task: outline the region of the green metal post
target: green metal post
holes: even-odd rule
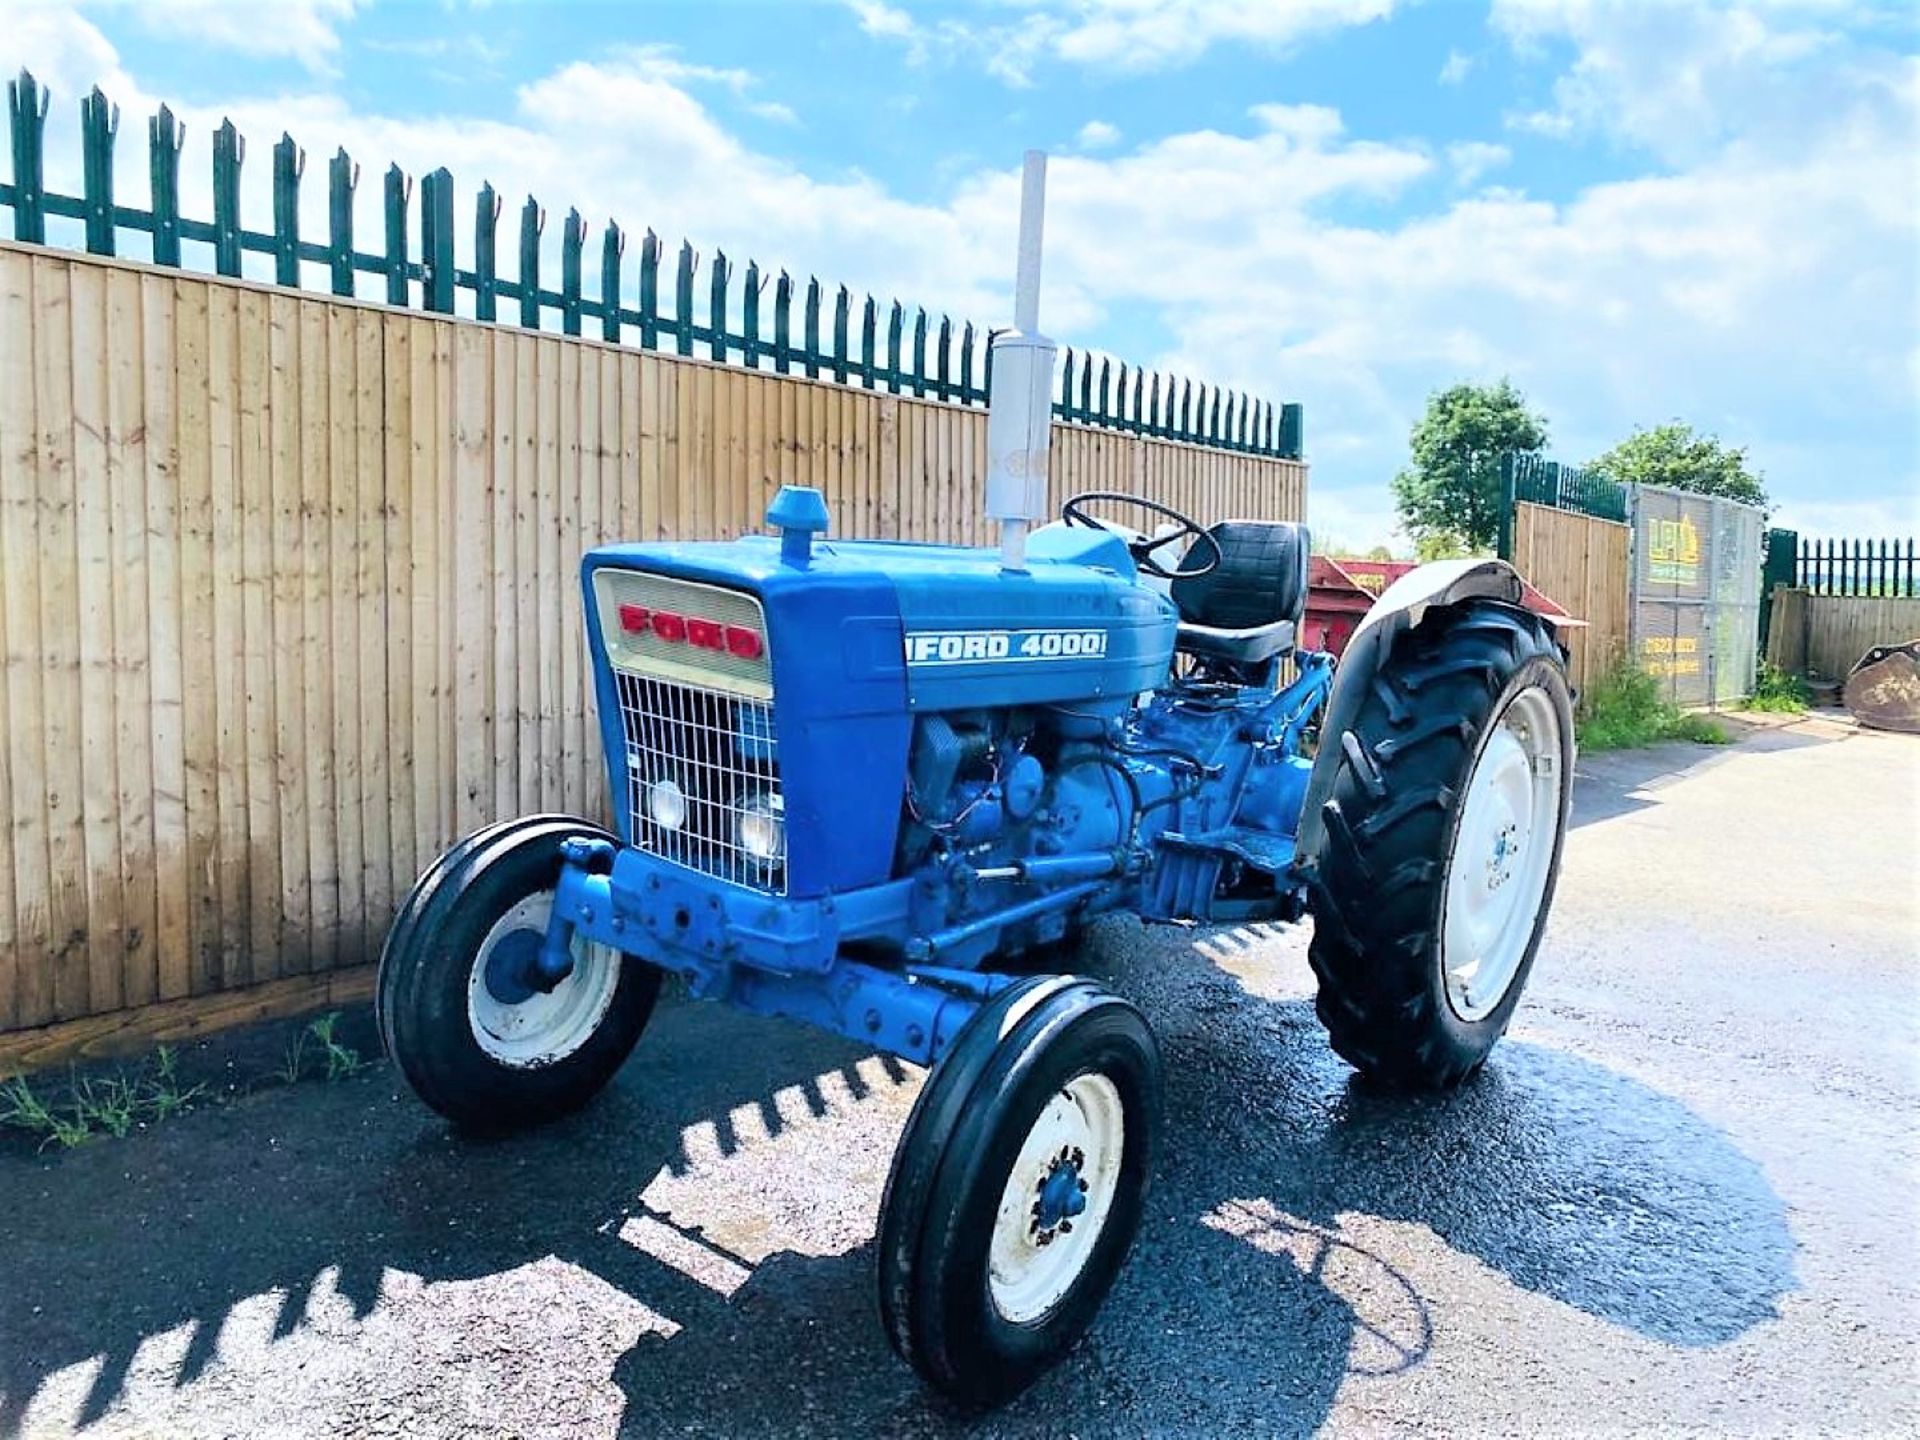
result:
[[[808,378],[817,378],[820,372],[821,350],[820,314],[822,301],[822,289],[817,277],[810,277],[806,293],[803,315],[803,366]]]
[[[776,283],[774,326],[774,368],[778,374],[789,374],[791,348],[790,326],[793,285],[790,275],[783,269]]]
[[[835,380],[845,384],[848,376],[848,355],[851,297],[847,287],[843,283],[836,294],[833,327],[833,372]],[[872,307],[870,296],[867,309],[871,315]]]
[[[724,362],[728,353],[727,330],[727,298],[731,275],[731,267],[723,251],[716,251],[710,277],[710,358],[717,362]]]
[[[422,179],[421,243],[423,308],[434,313],[451,314],[454,309],[455,274],[454,253],[454,181],[449,170],[441,166]]]
[[[898,394],[901,389],[901,358],[903,311],[900,301],[896,300],[891,304],[887,333],[887,387],[890,393]],[[872,353],[870,348],[867,352],[867,383],[870,388],[873,383]],[[869,299],[867,315],[873,316],[873,302]]]
[[[745,277],[742,301],[743,326],[742,331],[742,356],[744,364],[749,368],[758,369],[760,356],[759,325],[759,300],[763,282],[756,261],[750,260]]]
[[[657,235],[649,227],[642,242],[639,288],[639,304],[642,348],[656,350],[658,343],[658,274],[662,245]]]
[[[304,153],[288,133],[284,132],[272,151],[272,199],[274,226],[273,248],[276,284],[298,288],[300,281],[298,224],[299,185],[304,169]]]
[[[618,224],[609,220],[603,237],[601,273],[602,339],[610,343],[618,343],[621,336],[621,271],[626,240]]]
[[[396,163],[391,163],[383,178],[384,203],[386,301],[389,305],[404,306],[408,303],[408,260],[407,221],[412,181]]]
[[[494,322],[497,318],[498,273],[497,264],[497,223],[502,210],[502,199],[489,182],[483,183],[476,197],[474,240],[474,273],[475,317],[482,322]]]
[[[975,330],[971,322],[963,322],[960,352],[960,399],[965,404],[975,398],[972,389],[972,376],[975,345]]]
[[[928,317],[923,307],[917,310],[912,343],[912,382],[914,395],[924,397],[927,389],[927,359]]]
[[[539,329],[541,321],[540,270],[540,240],[544,230],[545,212],[530,194],[522,206],[518,253],[518,281],[520,292],[520,323],[524,328]]]
[[[8,87],[14,197],[14,236],[21,242],[45,244],[44,185],[44,133],[50,96],[24,67]]]
[[[690,242],[684,240],[677,260],[675,281],[676,297],[675,329],[676,353],[690,357],[693,352],[693,330],[692,317],[695,258]]]
[[[83,164],[85,244],[89,253],[107,255],[115,254],[115,227],[113,213],[113,150],[119,124],[119,111],[96,85],[82,101],[81,112]]]
[[[1285,458],[1296,460],[1303,459],[1303,408],[1298,402],[1284,403],[1281,408],[1278,447],[1279,453]]]
[[[950,318],[943,314],[938,332],[935,382],[937,398],[943,401],[950,399],[950,366],[952,327]]]
[[[562,244],[562,330],[565,335],[577,336],[581,333],[582,299],[582,265],[586,226],[578,208],[571,207],[563,223]]]
[[[225,276],[237,276],[241,273],[240,208],[239,178],[245,151],[245,144],[229,117],[213,135],[213,204],[216,272]]]
[[[339,148],[329,164],[329,263],[332,293],[339,296],[353,297],[356,289],[354,259],[353,224],[353,197],[360,171],[343,148]]]
[[[181,262],[179,200],[179,173],[184,134],[171,109],[163,104],[149,123],[150,177],[152,216],[152,256],[156,264],[178,266]]]

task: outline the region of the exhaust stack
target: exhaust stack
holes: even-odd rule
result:
[[[1045,513],[1051,426],[1051,396],[1056,345],[1037,331],[1047,157],[1043,151],[1026,151],[1023,170],[1013,330],[1000,332],[992,342],[993,389],[989,399],[986,516],[1000,524],[1002,570],[1024,572],[1027,531]]]

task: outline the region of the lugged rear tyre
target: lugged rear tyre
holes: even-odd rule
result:
[[[494,1134],[549,1120],[576,1109],[597,1094],[624,1061],[653,1011],[662,977],[655,967],[576,940],[576,971],[551,991],[501,999],[486,968],[494,953],[510,942],[523,957],[543,933],[566,838],[613,838],[598,827],[570,816],[542,815],[506,821],[476,832],[449,849],[422,875],[395,917],[383,950],[376,985],[376,1012],[384,1043],[413,1090],[424,1102],[465,1130]]]
[[[1537,953],[1558,875],[1573,772],[1573,721],[1563,655],[1545,621],[1523,609],[1488,599],[1434,610],[1397,639],[1349,732],[1339,737],[1338,771],[1325,809],[1326,841],[1310,886],[1314,930],[1308,954],[1320,986],[1315,1007],[1336,1051],[1365,1075],[1391,1085],[1420,1089],[1451,1089],[1476,1072],[1511,1020]]]

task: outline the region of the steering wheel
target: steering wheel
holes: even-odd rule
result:
[[[1083,506],[1094,502],[1132,505],[1166,518],[1179,526],[1178,530],[1158,538],[1144,537],[1126,542],[1137,568],[1149,575],[1169,581],[1198,577],[1214,572],[1223,562],[1224,556],[1219,543],[1212,534],[1188,516],[1161,503],[1121,492],[1091,491],[1073,495],[1062,506],[1061,517],[1066,524],[1088,528],[1112,528],[1086,514]],[[1166,569],[1155,557],[1155,552],[1191,537],[1197,550],[1203,544],[1211,552],[1211,556],[1193,568]]]

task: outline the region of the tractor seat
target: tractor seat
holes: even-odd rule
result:
[[[1306,603],[1311,545],[1310,531],[1304,524],[1230,519],[1216,524],[1208,532],[1220,547],[1221,563],[1210,573],[1173,581],[1169,593],[1180,614],[1175,648],[1190,655],[1242,665],[1257,665],[1292,650]],[[1201,562],[1210,549],[1196,541],[1181,560],[1181,568]]]

